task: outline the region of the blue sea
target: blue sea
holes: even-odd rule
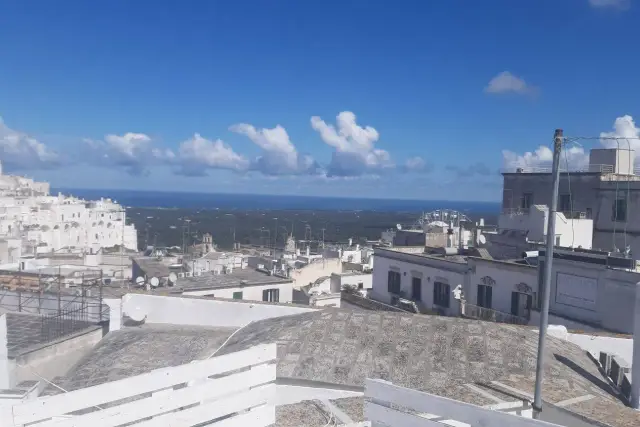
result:
[[[417,200],[381,199],[269,195],[199,193],[147,191],[78,189],[60,188],[51,190],[52,195],[60,192],[91,200],[100,199],[101,197],[114,199],[121,204],[128,207],[205,209],[272,210],[357,210],[395,212],[423,212],[439,209],[451,209],[470,214],[486,213],[497,214],[500,209],[500,202],[484,202]]]

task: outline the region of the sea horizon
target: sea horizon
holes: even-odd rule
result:
[[[259,210],[354,210],[419,212],[440,209],[451,209],[467,213],[497,213],[500,208],[500,201],[462,201],[432,200],[327,196],[277,195],[238,193],[216,193],[146,190],[99,189],[61,188],[63,187],[51,188],[51,194],[62,193],[88,199],[110,198],[127,207],[146,208],[220,209]]]

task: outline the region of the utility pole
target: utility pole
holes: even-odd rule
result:
[[[545,343],[548,325],[548,320],[550,296],[550,284],[552,273],[552,267],[555,238],[555,227],[560,174],[559,169],[560,156],[562,148],[563,138],[563,129],[556,129],[554,136],[554,142],[552,172],[552,196],[549,211],[547,230],[545,260],[543,282],[542,306],[541,310],[536,372],[535,392],[533,406],[533,416],[537,419],[542,409],[542,384],[544,372],[544,359]]]

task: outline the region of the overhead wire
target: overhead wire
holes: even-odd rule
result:
[[[613,220],[613,226],[612,245],[615,253],[617,251],[616,240],[616,236],[618,217],[618,197],[619,183],[619,179],[616,179],[616,183],[614,200],[612,220]],[[619,153],[620,147],[620,143],[618,139],[616,139],[617,148]]]
[[[575,142],[579,140],[615,141],[619,152],[620,148],[620,141],[624,139],[627,143],[628,150],[631,151],[630,142],[631,140],[640,141],[640,136],[632,137],[600,136],[596,137],[592,136],[569,136],[564,138],[565,143],[570,142]],[[613,223],[612,246],[615,251],[619,251],[616,245],[618,214],[618,195],[620,190],[619,185],[619,179],[616,179],[615,193],[612,217]],[[627,176],[626,194],[625,203],[624,230],[624,249],[628,256],[630,251],[628,245],[627,235],[628,219],[628,203],[630,195],[630,184],[631,178]],[[629,154],[628,159],[628,173],[632,172],[631,156]]]
[[[570,215],[570,219],[572,234],[572,242],[571,246],[573,249],[575,242],[574,218],[573,209],[573,198],[571,190],[571,177],[569,167],[569,161],[568,157],[567,150],[564,150],[566,168],[567,172],[568,191],[569,195]]]
[[[51,381],[41,375],[31,367],[27,365],[24,365],[16,363],[16,366],[29,370],[31,373],[48,384],[63,392],[64,393],[69,393],[69,391],[65,389]],[[92,406],[100,410],[104,410],[105,409],[97,405]]]
[[[627,228],[630,217],[629,212],[630,188],[630,176],[633,172],[631,160],[631,151],[630,142],[628,138],[626,138],[629,152],[627,156],[628,160],[627,179],[627,191],[625,205],[625,212],[624,235],[624,244],[625,256],[630,255],[630,247],[628,252],[627,250],[628,249],[627,242]]]

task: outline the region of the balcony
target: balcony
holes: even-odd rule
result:
[[[511,314],[475,305],[462,301],[461,304],[461,312],[463,317],[480,320],[519,325],[527,325],[530,321],[525,317],[518,316]]]

